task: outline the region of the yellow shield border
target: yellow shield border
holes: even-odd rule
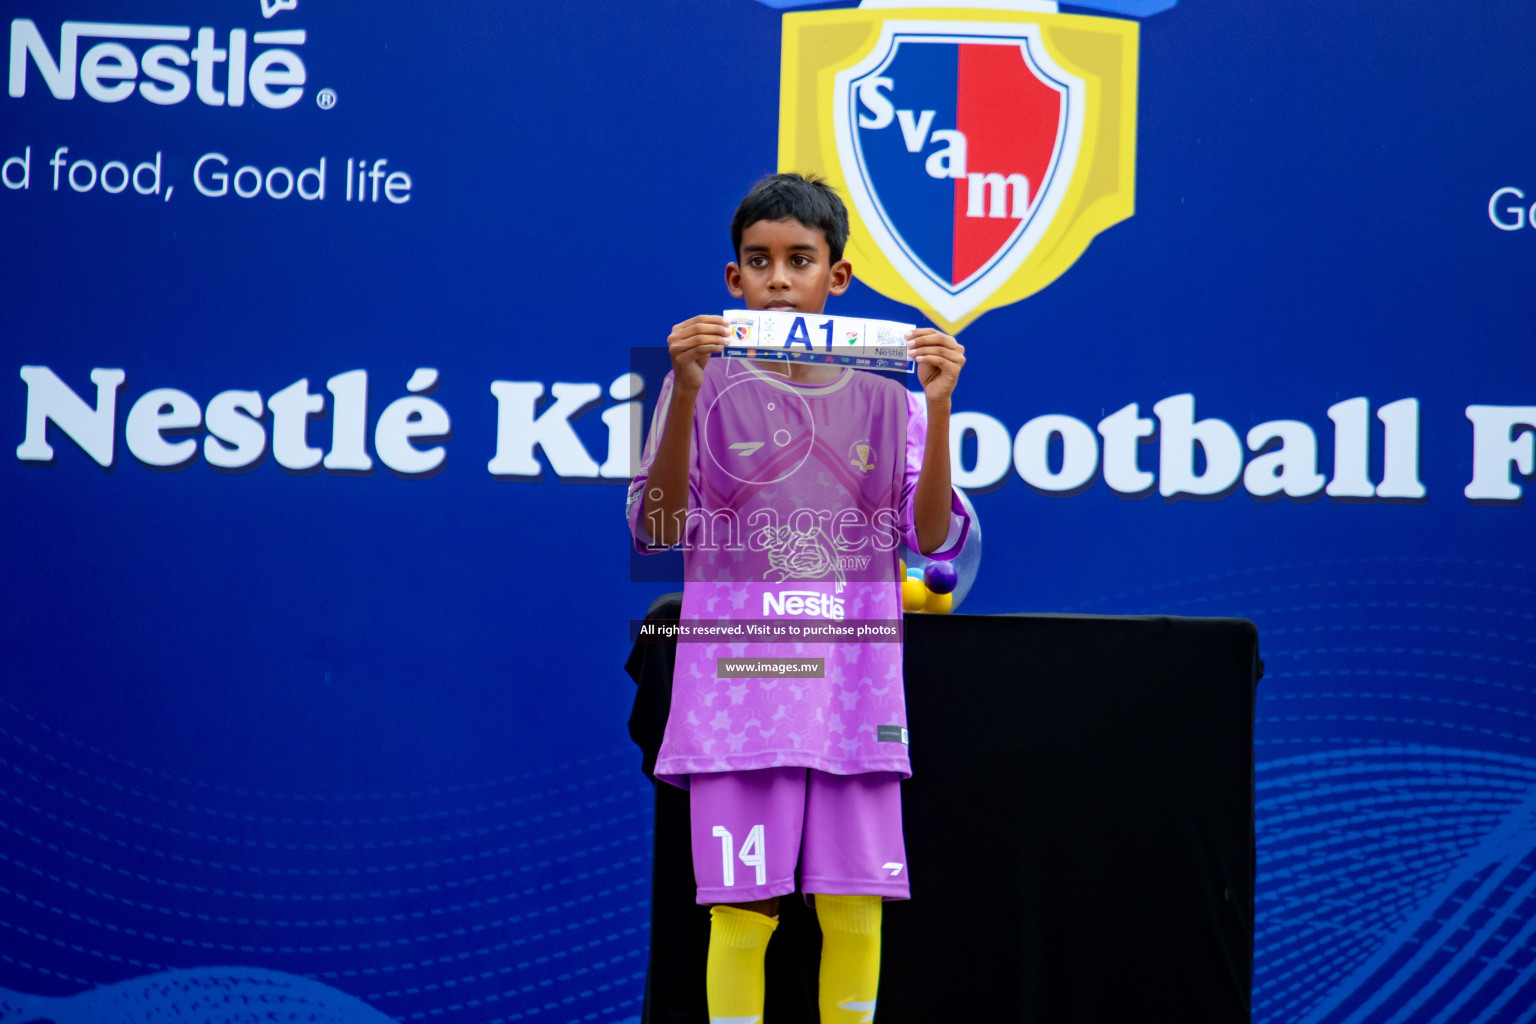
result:
[[[955,320],[945,319],[904,279],[874,241],[859,212],[849,203],[850,233],[847,255],[858,278],[882,295],[923,310],[932,321],[950,333],[958,333],[983,313],[1021,300],[1044,288],[1074,264],[1097,234],[1133,214],[1139,25],[1133,21],[1095,16],[976,9],[914,8],[844,9],[789,13],[783,19],[778,169],[822,175],[846,197],[849,185],[838,158],[833,119],[836,76],[866,58],[880,39],[885,20],[1037,24],[1052,59],[1084,81],[1086,97],[1083,138],[1072,179],[1054,219],[1017,271]]]

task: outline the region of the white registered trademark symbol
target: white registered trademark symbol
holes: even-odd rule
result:
[[[334,107],[337,101],[337,93],[332,89],[328,88],[324,88],[317,93],[316,98],[317,105],[323,110],[328,110]]]

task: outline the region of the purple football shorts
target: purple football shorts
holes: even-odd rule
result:
[[[839,775],[794,766],[690,775],[691,841],[699,904],[742,903],[795,892],[797,861],[802,892],[847,895],[879,895],[891,900],[910,898],[901,821],[900,775],[895,772]]]

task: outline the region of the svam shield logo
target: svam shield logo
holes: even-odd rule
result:
[[[849,199],[851,232],[848,255],[860,280],[893,299],[920,307],[939,325],[955,333],[987,310],[1021,300],[1049,284],[1074,263],[1097,233],[1133,214],[1137,23],[1091,16],[948,9],[929,11],[876,9],[818,11],[785,15],[779,169],[822,174]]]

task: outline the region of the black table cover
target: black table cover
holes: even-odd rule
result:
[[[1255,686],[1262,671],[1255,627],[1248,620],[1174,617],[908,615],[904,659],[913,777],[903,784],[904,825],[913,899],[885,904],[878,1024],[990,1021],[1038,1022],[1233,1022],[1250,1020],[1254,854],[1252,738]],[[704,1024],[708,911],[694,903],[686,791],[656,784],[651,948],[643,1020],[647,1024]],[[786,898],[769,952],[765,1023],[814,1024],[819,930],[800,898]],[[639,686],[629,727],[651,772],[669,707],[674,648],[669,643],[637,643],[626,666]],[[647,618],[677,619],[681,595],[667,594],[652,605]]]

